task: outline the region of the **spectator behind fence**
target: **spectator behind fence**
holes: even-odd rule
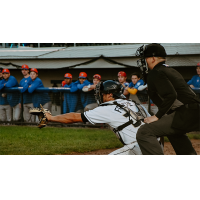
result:
[[[65,85],[63,82],[62,84],[65,88],[69,88],[69,91],[71,92],[64,92],[63,110],[64,115],[66,113],[76,112],[78,109],[78,100],[79,96],[77,92],[78,89],[76,84],[72,82],[72,75],[70,73],[66,73],[64,76]]]
[[[83,92],[87,92],[91,91],[95,89],[97,84],[101,81],[101,75],[97,74],[96,73],[93,77],[93,84],[86,86],[84,86],[82,90]],[[98,107],[98,104],[96,103],[90,103],[92,104],[88,104],[85,108],[84,111],[92,110],[97,107]],[[87,93],[87,94],[91,96],[90,98],[92,99],[93,97],[95,101],[94,90],[93,92]]]
[[[0,121],[11,121],[12,110],[11,107],[8,102],[6,96],[6,94],[1,92],[0,90]],[[2,68],[0,68],[0,84],[1,86],[1,82],[3,79]]]
[[[83,87],[85,86],[92,85],[92,83],[87,80],[87,74],[84,72],[80,72],[79,75],[79,80],[75,82],[77,85],[78,90],[81,91],[80,93],[81,103],[84,110],[88,104],[96,103],[96,101],[94,97],[90,95],[87,94],[89,93],[82,92]]]
[[[188,86],[189,84],[191,88],[200,88],[200,61],[197,65],[196,69],[197,73],[197,75],[193,76],[191,80],[187,82]]]
[[[30,71],[30,74],[31,80],[25,83],[23,89],[24,87],[23,91],[26,91],[28,88],[28,92],[32,94],[32,97],[33,105],[35,108],[39,108],[41,103],[44,109],[45,108],[51,111],[51,103],[50,98],[48,93],[44,92],[35,92],[36,89],[40,88],[44,88],[43,84],[40,78],[38,78],[38,70],[36,68],[32,68]],[[38,119],[35,120],[38,121]]]
[[[4,69],[0,68],[0,81],[3,80],[2,70]]]
[[[20,120],[21,111],[20,106],[20,93],[16,92],[10,92],[6,94],[7,101],[12,108],[13,110],[13,121],[17,121]],[[0,86],[0,91],[3,87],[4,88],[18,87],[19,85],[15,77],[10,75],[10,71],[8,69],[4,69],[2,70],[3,78],[5,78],[1,81]],[[8,113],[7,118],[7,120],[10,119],[10,109],[9,107],[7,111],[6,109],[6,113]]]
[[[28,93],[24,93],[23,96],[23,113],[24,121],[27,122],[34,122],[34,116],[29,113],[29,109],[32,108],[33,108],[32,94]],[[22,87],[24,87],[24,85],[32,80],[29,74],[29,66],[25,64],[23,66],[22,64],[21,71],[24,77],[20,82],[19,86]],[[21,90],[22,94],[24,91],[25,90]]]
[[[125,88],[124,93],[124,95],[128,95],[129,93],[135,96],[132,97],[138,102],[138,103],[143,104],[146,109],[148,109],[148,103],[147,105],[148,99],[148,95],[146,90],[144,89],[148,86],[143,86],[144,85],[144,81],[141,79],[140,78],[140,74],[138,73],[133,73],[131,76],[131,81],[132,81],[129,85],[129,86]],[[142,90],[139,89],[139,87],[140,87],[142,86]],[[139,103],[138,101],[139,99]]]
[[[118,74],[118,81],[122,84],[123,88],[123,93],[125,89],[125,88],[130,85],[129,84],[126,80],[127,78],[127,77],[126,73],[124,71],[120,71]],[[126,97],[127,101],[129,99],[130,95],[131,94],[127,94]]]

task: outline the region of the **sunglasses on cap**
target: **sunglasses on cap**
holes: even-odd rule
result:
[[[95,75],[92,77],[100,80],[101,80],[101,76],[99,75]]]

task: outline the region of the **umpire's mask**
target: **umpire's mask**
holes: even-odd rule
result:
[[[144,46],[143,44],[142,46],[138,48],[136,52],[136,56],[140,57],[139,58],[137,61],[137,65],[140,69],[140,70],[142,73],[143,78],[144,82],[144,85],[146,85],[147,81],[148,67],[145,59],[144,52],[146,48],[145,44]]]
[[[143,45],[137,49],[136,54],[140,59],[137,60],[137,65],[140,69],[142,73],[144,81],[144,86],[147,82],[148,68],[148,66],[145,59],[149,57],[166,57],[167,55],[165,50],[163,46],[159,44],[153,43],[148,45]]]
[[[99,105],[103,103],[103,94],[108,94],[112,93],[114,98],[117,99],[126,99],[126,98],[123,94],[123,87],[119,82],[111,80],[110,80],[103,82],[99,82],[96,86],[95,91],[94,89],[95,93],[95,98],[98,104]]]

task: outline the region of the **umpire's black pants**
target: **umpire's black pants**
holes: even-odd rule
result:
[[[190,140],[189,139],[186,134],[186,132],[180,131],[181,130],[171,128],[171,127],[175,112],[171,114],[163,117],[157,121],[149,124],[142,125],[139,129],[137,133],[136,138],[137,140],[143,155],[164,155],[164,154],[159,143],[156,137],[167,136],[175,151],[177,155],[195,155],[197,154],[192,145]]]

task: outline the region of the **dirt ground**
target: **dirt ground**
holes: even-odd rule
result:
[[[77,153],[75,152],[70,155],[106,155],[114,151],[115,150],[117,149],[101,149],[103,150],[99,150],[85,153]],[[173,148],[169,142],[165,142],[164,149],[164,154],[167,155],[175,155],[174,149]],[[191,141],[198,155],[200,155],[200,140],[198,140],[192,139]]]

